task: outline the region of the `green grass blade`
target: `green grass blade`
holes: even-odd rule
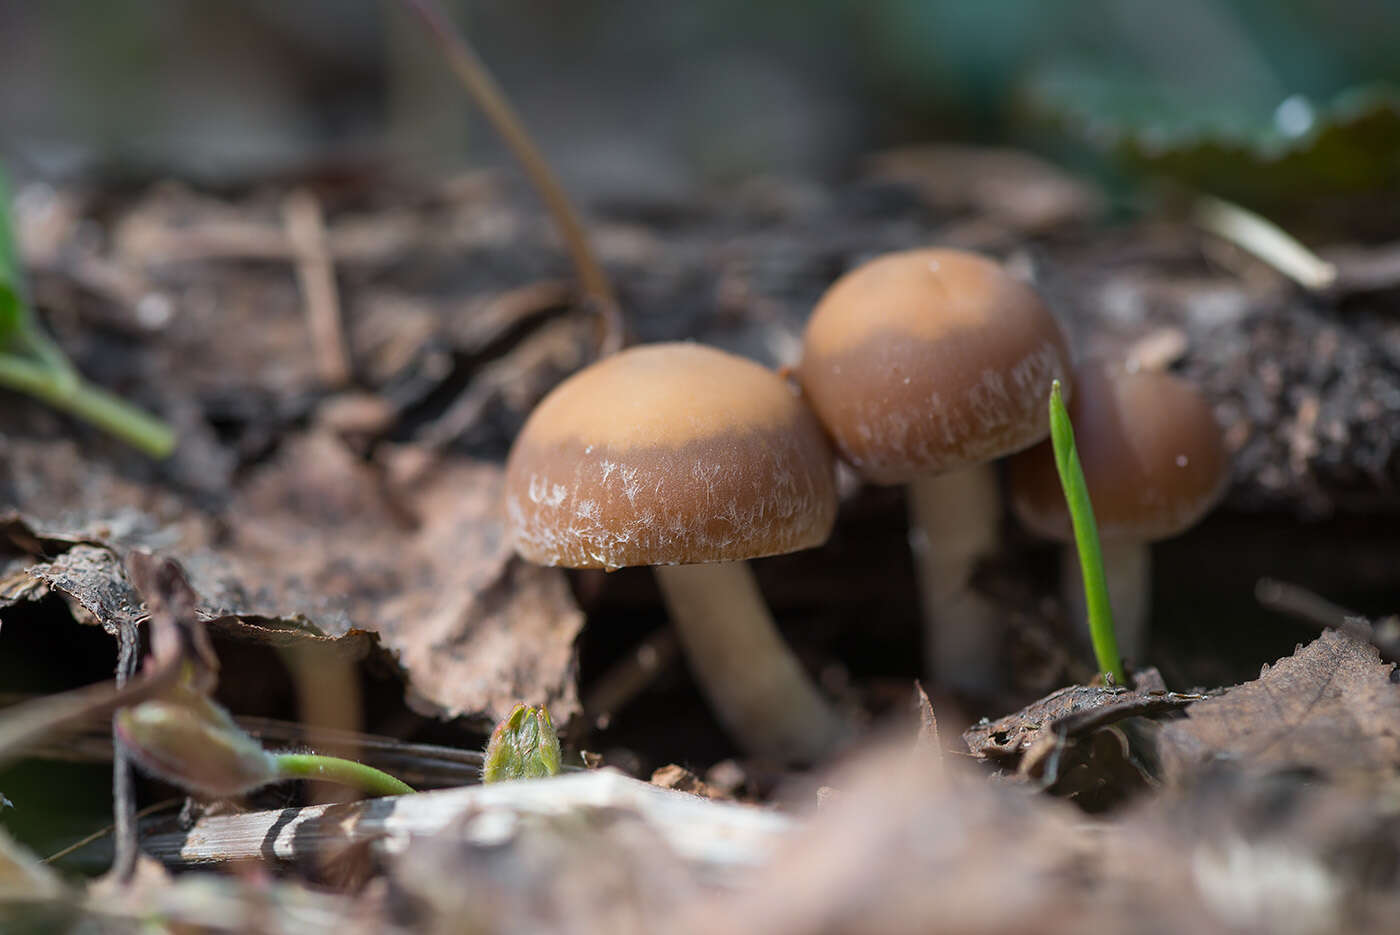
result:
[[[0,166],[0,349],[9,345],[24,332],[27,317],[24,304],[17,242],[10,216],[10,194],[8,180],[4,170]]]
[[[1052,385],[1049,403],[1050,430],[1056,465],[1070,513],[1083,578],[1091,639],[1100,672],[1113,676],[1117,684],[1125,685],[1127,681],[1118,647],[1105,579],[1101,547],[1091,501],[1076,448],[1072,426],[1062,396],[1060,383],[1057,379]]]

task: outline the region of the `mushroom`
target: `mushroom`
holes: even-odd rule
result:
[[[557,386],[531,414],[509,453],[506,481],[507,525],[520,555],[542,565],[610,569],[651,564],[690,666],[723,725],[749,752],[788,761],[816,761],[846,737],[848,725],[821,696],[781,637],[744,560],[818,546],[828,539],[836,513],[833,456],[816,420],[789,382],[754,362],[697,344],[673,343],[630,348],[587,367]]]
[[[1151,370],[1131,371],[1093,359],[1076,368],[1076,395],[1068,407],[1078,452],[1100,534],[1107,586],[1121,651],[1128,658],[1141,658],[1146,632],[1150,586],[1150,543],[1177,535],[1197,523],[1221,498],[1229,480],[1229,460],[1222,433],[1205,398],[1194,385],[1170,374]],[[1008,464],[1010,503],[1019,520],[1035,534],[1067,544],[1062,555],[1063,594],[1073,619],[1083,619],[1084,600],[1070,518],[1048,441],[1012,458]]]
[[[976,564],[997,548],[1000,513],[997,478],[989,462],[1043,440],[1048,432],[1047,398],[1052,381],[1060,378],[1068,391],[1069,353],[1063,332],[1035,292],[986,257],[950,249],[921,249],[884,255],[845,274],[823,295],[806,328],[798,378],[840,452],[869,482],[909,485],[910,537],[922,593],[929,667],[940,684],[973,691],[984,690],[995,679],[996,647],[1001,635],[997,609],[969,587]]]

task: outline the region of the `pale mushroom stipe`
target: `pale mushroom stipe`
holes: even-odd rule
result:
[[[1222,432],[1206,399],[1194,385],[1170,374],[1146,370],[1131,372],[1102,361],[1086,361],[1076,369],[1077,394],[1068,407],[1080,460],[1099,529],[1108,591],[1122,652],[1128,659],[1141,659],[1145,643],[1150,591],[1150,543],[1175,536],[1196,524],[1218,502],[1228,485],[1230,464]],[[1014,513],[1028,529],[1040,536],[1067,544],[1062,557],[1063,595],[1074,621],[1082,618],[1084,606],[1070,520],[1048,442],[1015,456],[1008,465],[1010,498]]]
[[[923,600],[929,670],[940,685],[976,691],[995,683],[1001,628],[998,610],[970,588],[970,579],[977,563],[997,550],[1000,507],[996,476],[989,462],[1044,440],[1049,430],[1045,403],[1052,381],[1060,379],[1068,395],[1070,354],[1063,332],[1035,292],[988,258],[956,250],[920,249],[881,256],[845,274],[823,295],[806,328],[799,379],[839,451],[869,482],[909,485],[910,533]]]
[[[695,344],[673,343],[630,348],[597,362],[557,386],[531,414],[509,453],[506,480],[507,526],[520,555],[538,564],[609,570],[651,564],[692,670],[724,727],[751,753],[785,760],[810,762],[829,752],[847,736],[848,727],[816,689],[779,634],[744,560],[819,546],[828,538],[836,515],[833,456],[817,422],[792,384],[752,361]]]

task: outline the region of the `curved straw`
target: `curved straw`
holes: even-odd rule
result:
[[[610,283],[592,250],[583,224],[563,188],[532,140],[484,63],[452,23],[436,0],[400,0],[420,18],[442,51],[448,64],[512,152],[558,226],[586,296],[598,311],[600,318],[600,354],[607,355],[623,347],[624,331],[621,310]]]

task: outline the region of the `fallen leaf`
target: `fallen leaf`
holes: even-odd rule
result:
[[[426,714],[499,720],[518,702],[547,705],[561,724],[578,711],[572,644],[584,622],[561,571],[520,563],[504,533],[500,465],[453,457],[433,458],[412,447],[390,449],[384,457],[384,477],[332,436],[317,433],[287,440],[279,454],[249,479],[230,518],[232,539],[219,556],[222,577],[244,585],[218,593],[232,614],[276,617],[294,613],[307,616],[324,633],[339,637],[354,628],[375,632],[406,673],[410,702]]]
[[[1373,785],[1400,775],[1400,685],[1393,680],[1396,664],[1382,662],[1375,646],[1336,630],[1327,630],[1316,640],[1271,666],[1265,666],[1257,680],[1235,687],[1222,696],[1190,705],[1186,719],[1163,725],[1158,741],[1165,777],[1178,781],[1187,778],[1211,760],[1226,759],[1244,769],[1263,771],[1304,769],[1321,776]]]
[[[208,524],[190,521],[164,530],[126,532],[122,543],[158,543],[184,563],[213,633],[280,647],[295,645],[354,659],[390,651],[408,682],[409,701],[425,714],[499,719],[521,700],[546,704],[561,724],[578,711],[572,644],[584,622],[561,571],[520,563],[504,535],[500,465],[455,457],[433,458],[412,447],[389,450],[384,477],[330,432],[288,437],[275,457],[252,473],[223,517],[223,536],[208,535]],[[21,587],[17,573],[68,597],[110,629],[140,617],[140,602],[126,580],[116,544],[85,532],[59,531],[13,514],[0,517],[0,536],[18,556],[0,590],[0,605],[40,596],[33,586]]]

